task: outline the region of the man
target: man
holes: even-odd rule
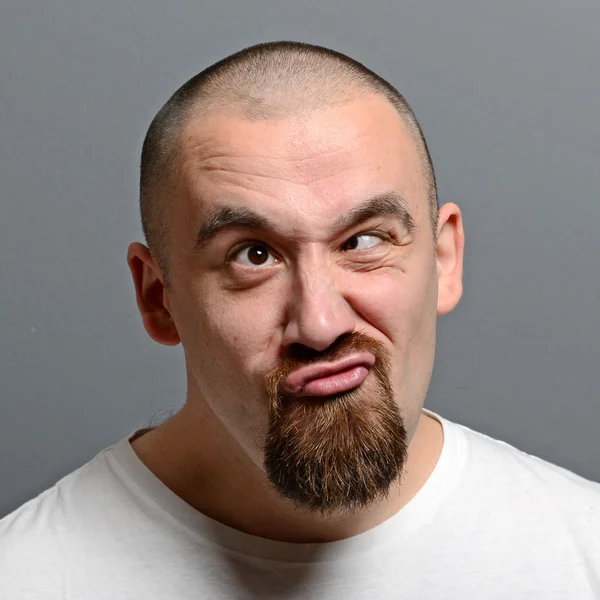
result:
[[[128,260],[145,329],[154,341],[167,345],[183,344],[189,394],[182,410],[160,426],[134,432],[1,521],[1,598],[510,598],[600,598],[600,485],[422,409],[433,367],[437,316],[451,311],[460,300],[464,241],[461,211],[452,203],[438,208],[434,172],[423,134],[407,102],[392,86],[352,59],[323,48],[294,43],[272,43],[249,48],[210,67],[181,87],[157,114],[143,144],[141,171],[141,216],[148,245],[130,244]]]

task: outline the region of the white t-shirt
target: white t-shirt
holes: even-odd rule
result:
[[[600,485],[428,411],[444,425],[444,447],[433,473],[415,497],[395,515],[369,531],[342,541],[320,544],[289,544],[247,535],[204,516],[174,494],[141,463],[129,442],[136,432],[99,453],[95,458],[0,521],[0,596],[1,600],[228,599],[294,600],[299,599],[355,600],[547,599],[574,600],[600,599]]]

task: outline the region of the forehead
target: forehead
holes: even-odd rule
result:
[[[427,199],[416,146],[401,117],[386,99],[378,95],[370,95],[304,115],[275,121],[253,122],[231,114],[216,113],[191,120],[184,129],[181,140],[181,178],[187,200],[187,220],[198,221],[216,202],[238,203],[280,217],[304,219],[308,226],[322,226],[367,197],[392,191],[399,192],[406,198],[417,221]]]

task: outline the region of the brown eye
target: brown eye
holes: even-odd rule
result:
[[[265,247],[258,246],[254,246],[248,249],[247,257],[250,262],[255,265],[262,265],[267,261],[268,257],[268,252]]]
[[[380,236],[372,234],[360,234],[353,236],[347,240],[344,246],[344,250],[361,250],[366,249],[377,246],[383,242],[382,238]]]
[[[253,244],[240,249],[234,257],[234,261],[240,265],[246,267],[253,267],[253,268],[266,266],[270,266],[276,262],[277,262],[274,256],[270,252],[267,246],[260,244]]]
[[[346,242],[345,247],[346,250],[355,250],[358,245],[358,240],[357,236],[353,236]]]

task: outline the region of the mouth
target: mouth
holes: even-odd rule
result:
[[[368,375],[370,368],[375,364],[375,356],[369,352],[357,352],[335,361],[327,362],[317,362],[300,368],[289,374],[282,384],[282,389],[284,393],[296,396],[331,396],[349,391],[361,385]]]

